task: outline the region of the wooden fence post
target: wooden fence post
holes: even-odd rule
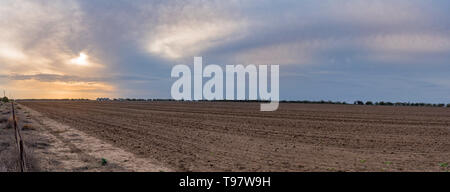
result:
[[[19,167],[21,172],[24,172],[26,167],[25,158],[25,154],[24,150],[23,141],[20,132],[20,130],[17,125],[16,116],[14,106],[14,101],[12,101],[12,111],[13,121],[15,132],[15,137],[18,149],[19,155]]]

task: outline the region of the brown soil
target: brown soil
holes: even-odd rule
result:
[[[87,135],[83,132],[66,125],[57,122],[42,115],[42,114],[21,105],[16,107],[17,115],[21,120],[19,124],[26,145],[27,153],[27,157],[30,157],[30,152],[32,152],[34,165],[35,169],[29,169],[26,171],[34,171],[83,172],[87,171],[90,172],[99,171],[103,172],[130,171],[172,171],[161,166],[155,161],[148,158],[138,158],[131,153],[91,136]],[[16,161],[11,155],[4,158],[7,162],[12,162]],[[2,171],[16,171],[13,169],[5,169]],[[9,140],[13,138],[10,133]]]
[[[20,103],[39,112],[47,117],[81,131],[144,158],[154,159],[176,171],[449,171],[450,151],[450,108],[370,106],[307,104],[281,104],[277,112],[260,112],[258,103],[169,102],[71,102],[55,101],[53,102],[22,102]]]

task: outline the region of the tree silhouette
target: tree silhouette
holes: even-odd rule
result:
[[[7,103],[5,102],[9,102],[8,96],[7,98],[6,96],[2,98],[1,101]]]

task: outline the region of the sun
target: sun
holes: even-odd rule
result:
[[[89,65],[88,59],[88,55],[84,54],[86,53],[81,52],[79,56],[79,57],[71,59],[70,62],[72,64],[80,65],[81,66],[85,66]]]

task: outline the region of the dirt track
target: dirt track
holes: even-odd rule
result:
[[[406,107],[334,105],[302,104],[282,104],[277,112],[259,112],[259,103],[190,103],[168,102],[59,102],[19,102],[35,110],[52,119],[82,131],[142,157],[149,157],[177,171],[449,171],[445,163],[450,163],[450,108]]]

